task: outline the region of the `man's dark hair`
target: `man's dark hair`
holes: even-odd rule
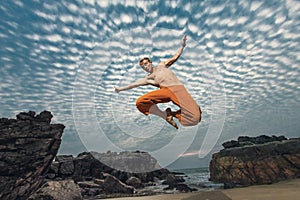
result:
[[[139,61],[139,65],[142,66],[142,62],[145,60],[148,60],[151,64],[152,61],[149,59],[151,58],[145,57],[143,58]]]

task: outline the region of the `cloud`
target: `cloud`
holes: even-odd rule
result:
[[[149,87],[136,88],[116,96],[112,87],[130,83],[147,75],[137,64],[140,58],[146,56],[152,57],[155,64],[174,55],[180,46],[183,33],[188,35],[187,45],[181,57],[171,68],[185,85],[202,109],[204,115],[200,126],[208,127],[212,122],[213,115],[221,113],[221,109],[214,109],[213,103],[220,101],[220,96],[224,94],[226,98],[226,123],[239,124],[234,130],[229,129],[222,133],[229,138],[238,132],[250,134],[265,130],[277,132],[268,127],[268,119],[280,108],[282,118],[287,117],[292,121],[298,119],[295,111],[298,107],[300,98],[299,93],[300,70],[299,63],[299,5],[294,1],[279,1],[270,7],[267,0],[233,4],[228,1],[221,1],[214,5],[207,1],[184,4],[180,2],[169,1],[163,2],[163,6],[154,1],[116,1],[111,2],[87,0],[80,4],[64,4],[58,1],[50,4],[44,3],[33,6],[21,3],[17,9],[13,10],[7,5],[0,5],[3,16],[0,37],[2,41],[0,78],[1,112],[2,116],[12,116],[17,112],[29,109],[36,110],[51,109],[58,122],[65,123],[71,127],[70,132],[77,131],[81,134],[89,134],[85,129],[82,133],[75,129],[74,114],[84,114],[84,123],[88,124],[89,120],[105,125],[102,128],[114,137],[114,141],[127,148],[142,147],[152,150],[169,142],[175,133],[167,128],[155,139],[145,140],[118,135],[118,131],[141,137],[159,130],[136,109],[135,100],[143,94],[157,88]],[[299,128],[296,123],[286,122],[280,125],[296,134]],[[188,151],[180,156],[196,156],[198,151]],[[81,111],[87,110],[91,113],[73,111],[75,103]],[[121,128],[116,125],[115,112],[122,112],[117,119]],[[20,18],[20,12],[26,12],[25,18]],[[112,109],[112,102],[118,104]],[[155,123],[164,121],[158,118]],[[90,133],[96,137],[99,133]],[[259,127],[254,127],[259,120]],[[148,128],[144,133],[140,130]],[[96,131],[91,127],[90,131]],[[78,102],[73,102],[77,98]]]

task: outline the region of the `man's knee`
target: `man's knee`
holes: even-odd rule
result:
[[[138,108],[142,106],[144,106],[147,101],[146,97],[145,99],[144,96],[142,96],[140,97],[136,100],[136,107],[138,107]]]
[[[138,98],[136,102],[136,106],[138,110],[146,115],[150,114],[149,113],[149,111],[150,107],[154,104],[150,101],[149,100],[149,99],[143,97],[143,96],[139,98]]]

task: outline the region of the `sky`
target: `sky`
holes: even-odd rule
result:
[[[212,154],[222,149],[222,143],[226,141],[236,139],[240,136],[283,135],[289,138],[299,137],[300,99],[300,1],[290,0],[235,1],[230,0],[180,1],[172,0],[168,1],[116,0],[112,1],[80,0],[45,1],[37,0],[19,1],[1,0],[0,5],[0,117],[13,118],[20,112],[32,110],[38,113],[44,110],[50,110],[54,116],[52,122],[66,125],[59,153],[76,155],[83,151],[147,151],[157,159],[161,165],[176,168],[187,168],[207,166]],[[118,93],[114,92],[114,86],[123,86],[145,76],[145,72],[138,66],[139,59],[146,56],[152,59],[154,65],[173,56],[181,44],[183,35],[187,35],[187,45],[178,61],[170,68],[179,78],[202,109],[203,114],[201,123],[197,126],[175,129],[156,116],[145,116],[136,109],[135,102],[138,97],[157,88],[145,86]],[[160,104],[161,109],[177,107],[171,104]]]

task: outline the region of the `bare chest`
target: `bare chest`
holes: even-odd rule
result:
[[[158,68],[150,75],[152,80],[156,83],[154,84],[163,85],[167,84],[174,82],[178,82],[177,78],[173,72],[167,68]]]

